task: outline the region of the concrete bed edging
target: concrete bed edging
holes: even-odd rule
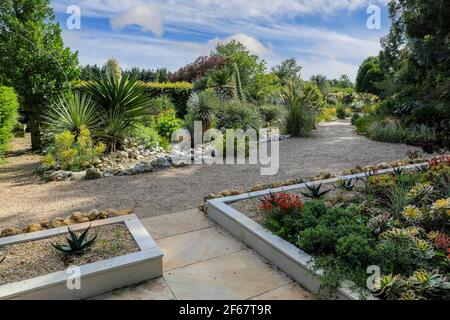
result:
[[[320,275],[322,274],[322,270],[313,270],[314,258],[310,255],[283,239],[277,236],[250,218],[228,205],[228,204],[263,196],[270,194],[301,189],[312,183],[319,184],[319,183],[328,184],[336,182],[340,179],[347,180],[366,177],[366,173],[359,173],[357,174],[343,176],[322,180],[312,181],[294,185],[242,194],[228,197],[212,199],[206,202],[205,209],[208,216],[213,220],[279,268],[293,278],[301,285],[314,294],[318,294],[321,287]],[[360,300],[360,294],[350,289],[352,283],[345,282],[336,290],[338,300]],[[398,169],[413,169],[428,166],[428,162],[375,171],[371,171],[372,174],[377,174],[391,173]],[[377,298],[369,294],[367,299],[372,299],[377,300]]]
[[[67,287],[67,280],[70,275],[64,270],[17,282],[0,285],[0,300],[11,299],[44,300],[77,300],[84,299],[117,289],[162,276],[163,272],[162,260],[163,254],[152,238],[135,214],[102,220],[98,220],[69,226],[74,232],[86,229],[89,225],[96,227],[106,225],[123,223],[128,229],[138,246],[140,251],[97,262],[81,265],[79,270],[81,275],[80,283],[82,288],[70,290]],[[43,239],[67,233],[67,226],[8,237],[0,238],[0,246],[9,245],[24,242]]]

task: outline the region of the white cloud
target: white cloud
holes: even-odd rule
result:
[[[155,35],[160,36],[163,34],[163,27],[161,19],[162,14],[159,6],[150,4],[151,5],[137,5],[119,15],[115,16],[110,19],[110,23],[114,31],[115,30],[122,29],[126,27],[126,26],[135,25],[140,27],[141,31],[146,32],[153,32]]]

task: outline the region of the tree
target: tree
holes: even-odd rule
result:
[[[383,80],[383,73],[380,68],[379,57],[369,57],[363,62],[359,68],[357,75],[356,82],[356,88],[357,92],[364,93],[369,93],[379,95],[381,91],[379,87],[379,83]]]
[[[393,0],[388,3],[391,22],[391,28],[389,34],[381,40],[383,50],[380,55],[380,66],[385,75],[385,79],[382,84],[383,93],[394,107],[392,112],[403,117],[409,117],[412,122],[421,122],[431,125],[438,125],[442,118],[450,118],[449,95],[445,94],[450,86],[450,46],[448,45],[450,37],[450,8],[448,1],[442,0],[431,1],[423,0]]]
[[[61,28],[56,22],[49,0],[1,0],[0,5],[0,72],[3,76],[4,83],[13,87],[18,95],[20,104],[29,116],[29,128],[31,132],[32,147],[35,151],[41,147],[41,140],[40,117],[47,109],[55,98],[69,86],[69,82],[79,77],[78,58],[76,53],[72,53],[69,49],[64,47],[61,35]]]
[[[330,85],[337,88],[343,88],[341,89],[350,88],[354,88],[354,84],[353,83],[348,76],[348,75],[343,74],[337,79],[330,80]]]
[[[314,75],[310,77],[310,81],[317,85],[317,86],[324,96],[328,94],[330,90],[330,86],[329,82],[326,77],[327,76],[322,75],[318,74],[320,75]]]
[[[227,59],[217,55],[213,55],[211,56],[202,56],[198,58],[194,62],[183,67],[178,70],[169,76],[170,80],[174,82],[178,81],[182,81],[193,82],[198,80],[204,77],[213,71],[224,68],[228,63]]]
[[[280,64],[272,68],[272,73],[273,73],[280,79],[281,83],[282,84],[286,83],[287,80],[295,80],[300,79],[300,73],[302,68],[297,62],[295,58],[288,58],[280,63]]]
[[[217,45],[216,49],[211,52],[211,56],[215,56],[217,55],[227,59],[230,64],[236,63],[240,72],[241,80],[242,85],[245,90],[255,76],[260,73],[264,73],[266,69],[266,63],[257,56],[252,54],[248,51],[244,45],[234,40],[230,42],[225,44],[221,43]]]

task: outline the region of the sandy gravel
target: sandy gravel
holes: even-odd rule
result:
[[[97,235],[97,240],[87,251],[80,255],[71,255],[66,257],[61,253],[52,247],[51,243],[62,244],[68,244],[65,240],[64,236],[60,236],[36,241],[28,242],[6,246],[0,249],[0,257],[5,259],[0,265],[0,285],[28,279],[59,271],[66,269],[70,265],[80,265],[99,261],[139,251],[138,247],[128,230],[123,224],[117,224],[92,228],[89,232],[88,240]],[[80,235],[81,231],[76,234]]]
[[[144,217],[168,214],[194,208],[201,202],[205,195],[229,189],[249,188],[259,183],[268,183],[313,175],[323,172],[337,173],[357,165],[366,166],[405,158],[406,151],[416,149],[405,145],[376,142],[357,135],[348,120],[321,124],[311,137],[290,139],[280,143],[280,170],[276,176],[260,176],[260,165],[216,165],[212,166],[198,165],[132,176],[115,177],[91,181],[43,183],[31,177],[31,170],[39,165],[39,157],[31,154],[20,155],[6,159],[10,162],[0,170],[0,228],[25,224],[39,220],[68,215],[75,211],[87,211],[96,208],[100,210],[110,208],[120,209],[134,207],[139,216]]]

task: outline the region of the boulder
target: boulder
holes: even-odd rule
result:
[[[135,174],[151,172],[153,171],[153,167],[151,165],[147,164],[136,164],[132,169],[133,174]]]
[[[83,171],[79,172],[73,172],[72,177],[71,175],[71,180],[75,181],[79,181],[85,179],[86,175],[86,171]]]
[[[75,212],[75,213],[71,215],[70,219],[77,223],[80,223],[89,222],[90,220],[88,216],[80,212]]]
[[[156,159],[157,165],[160,168],[166,168],[171,166],[170,162],[164,157],[161,156]]]
[[[102,175],[101,171],[95,168],[90,168],[86,170],[86,174],[85,178],[88,180],[92,180],[101,178],[102,176]]]
[[[4,229],[0,234],[0,237],[7,237],[17,235],[22,233],[22,229],[21,231],[20,229],[15,227],[11,227],[11,228]]]
[[[90,211],[87,215],[88,219],[91,221],[99,219],[99,214],[98,210],[94,209]]]

